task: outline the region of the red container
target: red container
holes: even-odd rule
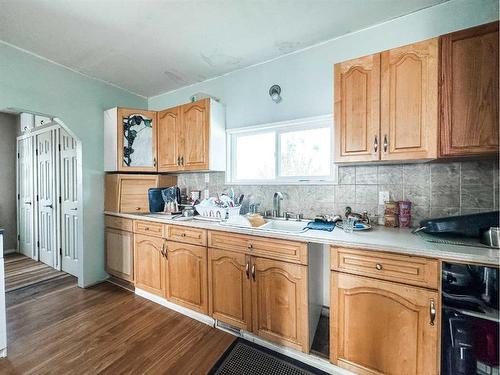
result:
[[[402,228],[410,228],[411,226],[411,216],[401,216],[400,214],[399,219],[399,227]]]
[[[400,217],[403,216],[411,216],[411,202],[409,201],[399,201],[399,213]]]

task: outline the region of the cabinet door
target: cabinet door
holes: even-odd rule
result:
[[[287,263],[278,261],[252,257],[252,265],[251,269],[252,279],[252,304],[253,332],[269,340],[307,353],[309,349],[308,315],[307,278],[307,266]]]
[[[438,89],[438,38],[425,41],[382,52],[381,61],[381,160],[387,160],[428,159],[437,157]]]
[[[335,162],[348,162],[378,160],[380,149],[379,128],[380,120],[379,116],[380,106],[380,54],[372,55],[336,64],[334,69],[335,81],[335,107],[334,111],[335,121]]]
[[[154,172],[157,170],[156,161],[157,156],[156,149],[156,112],[133,109],[127,109],[119,108],[117,112],[118,140],[118,171],[125,171]]]
[[[440,102],[442,109],[440,121],[440,150],[441,156],[456,156],[481,155],[498,153],[499,149],[499,39],[498,22],[460,31],[441,37],[441,89]]]
[[[438,307],[438,293],[426,289],[336,272],[331,272],[331,317],[330,346],[332,362],[355,373],[370,374],[438,374],[438,336],[440,332],[437,317],[432,318],[432,311],[441,311]]]
[[[183,149],[181,153],[181,164],[184,170],[206,170],[209,166],[208,154],[209,150],[209,115],[210,103],[209,98],[188,104],[182,106],[182,122],[183,126],[182,135],[182,143]],[[224,152],[223,149],[218,151]]]
[[[209,248],[208,274],[209,278],[209,314],[214,318],[245,330],[251,331],[251,294],[250,271],[250,257],[242,253]]]
[[[116,229],[106,228],[105,232],[106,242],[106,271],[111,274],[122,279],[132,282],[134,279],[133,266],[134,268],[134,242],[133,233]]]
[[[175,107],[158,113],[158,171],[160,172],[177,171],[183,169],[180,165],[180,134],[181,128],[180,107]]]
[[[164,249],[164,239],[153,237],[140,234],[135,234],[134,239],[134,259],[135,287],[162,296],[164,295],[164,287],[165,259],[162,253]]]
[[[167,241],[167,247],[166,298],[172,302],[186,307],[193,310],[206,314],[208,313],[207,272],[207,251],[206,247]]]

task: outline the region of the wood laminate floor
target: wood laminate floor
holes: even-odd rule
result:
[[[55,280],[33,286],[37,290],[31,293],[25,288],[18,291],[7,293],[7,315],[8,357],[0,360],[0,374],[206,374],[234,340],[233,336],[184,316],[136,295],[110,283],[103,283],[87,289],[79,289],[74,278],[70,283],[67,279]],[[14,298],[22,290],[25,297]]]
[[[5,278],[5,286],[6,292],[8,292],[23,288],[38,283],[56,278],[63,278],[68,275],[63,272],[59,271],[41,262],[36,261],[21,254],[18,253],[6,254],[4,258]]]

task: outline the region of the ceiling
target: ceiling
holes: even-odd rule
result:
[[[143,96],[149,97],[218,76],[298,50],[308,46],[446,1],[440,0],[191,0],[0,0],[0,39],[21,48],[92,77],[106,81]]]

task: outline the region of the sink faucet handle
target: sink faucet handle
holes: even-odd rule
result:
[[[299,213],[295,215],[295,219],[298,221],[299,221],[303,219],[303,214],[301,213]]]
[[[284,211],[286,212],[283,212],[283,218],[287,220],[290,218],[293,213],[288,211]]]

